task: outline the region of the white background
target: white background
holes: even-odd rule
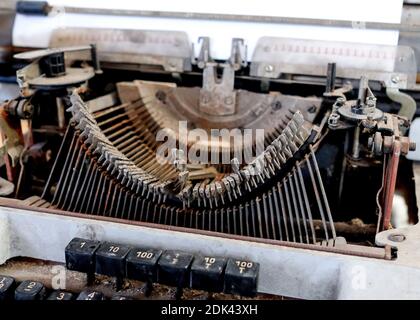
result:
[[[41,17],[21,15],[16,16],[13,38],[14,45],[30,47],[48,47],[51,30],[61,27],[85,27],[183,31],[187,32],[190,41],[196,43],[200,36],[209,36],[211,40],[211,55],[218,59],[225,59],[230,56],[231,38],[243,38],[248,46],[248,60],[259,37],[268,36],[367,43],[396,45],[398,41],[398,31],[393,31],[305,26],[279,24],[219,21],[188,20],[164,18],[130,17],[72,14],[63,13],[53,17]],[[149,10],[252,15],[293,17],[358,21],[386,22],[397,23],[401,20],[402,0],[264,0],[217,0],[207,1],[167,0],[137,1],[121,0],[115,1],[93,0],[49,0],[50,4],[67,6]]]

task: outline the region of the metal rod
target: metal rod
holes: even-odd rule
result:
[[[352,156],[354,159],[358,159],[360,155],[360,147],[359,143],[360,135],[360,127],[358,126],[357,125],[354,129],[354,135],[352,151]]]
[[[327,27],[339,27],[357,29],[366,29],[395,30],[409,32],[420,32],[420,27],[419,25],[362,21],[336,20],[285,17],[269,16],[213,13],[185,12],[163,11],[136,10],[124,9],[85,8],[85,7],[56,7],[62,9],[67,13],[107,15],[130,16],[160,18],[188,19],[191,20],[220,20],[240,22],[247,22],[268,23],[302,25],[311,25]]]
[[[63,101],[61,97],[57,97],[56,100],[57,113],[57,117],[58,125],[59,129],[64,129],[66,125],[65,120],[65,107]]]
[[[315,232],[314,223],[312,216],[312,212],[311,211],[307,194],[306,189],[303,178],[301,167],[298,164],[297,168],[299,179],[300,184],[303,192],[303,196],[305,204],[306,209],[308,214],[309,223],[311,230],[312,237],[313,243],[316,243],[316,236]]]
[[[322,222],[325,235],[325,239],[328,241],[329,240],[328,231],[326,223],[325,216],[321,202],[321,200],[313,172],[308,156],[306,156],[306,161],[308,170],[311,180],[313,188],[313,191],[316,198],[316,202],[318,207]]]
[[[47,193],[51,192],[50,191],[51,186],[52,182],[52,178],[55,174],[57,169],[57,165],[62,161],[55,161],[53,165],[45,187],[41,197],[46,198]],[[58,151],[57,156],[58,157],[62,155],[64,146],[67,144],[67,141],[70,136],[69,132],[71,127],[70,124],[64,134],[63,140]]]
[[[333,239],[337,238],[336,237],[336,233],[333,221],[332,216],[329,205],[325,190],[320,173],[319,168],[314,151],[313,150],[312,146],[310,146],[310,150],[312,157],[316,174],[317,175],[321,191],[321,192],[324,202],[325,207],[330,225],[332,233]]]
[[[395,189],[398,167],[401,150],[401,145],[399,141],[395,141],[394,144],[392,154],[387,168],[386,183],[385,188],[384,211],[382,229],[386,230],[390,228],[390,224],[392,211],[392,207]]]

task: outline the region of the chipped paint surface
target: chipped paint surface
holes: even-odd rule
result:
[[[259,292],[306,299],[418,299],[420,295],[420,269],[416,261],[409,265],[410,257],[390,261],[296,248],[197,234],[134,225],[64,216],[12,208],[0,207],[0,218],[3,228],[8,220],[8,231],[2,233],[3,238],[9,238],[0,242],[2,259],[20,256],[59,262],[64,262],[64,248],[73,237],[82,236],[89,236],[98,240],[113,241],[130,245],[142,245],[154,248],[162,248],[170,250],[182,250],[193,253],[245,258],[260,263]],[[399,255],[410,254],[402,246]]]

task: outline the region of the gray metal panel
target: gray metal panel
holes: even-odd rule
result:
[[[412,4],[420,4],[419,0],[412,1],[405,1],[405,3],[410,3],[403,6],[403,9],[401,19],[401,23],[407,25],[413,26],[413,30],[415,25],[418,28],[420,25],[420,6],[416,5],[409,5]],[[401,31],[399,35],[399,39],[398,44],[400,45],[409,46],[413,48],[415,55],[417,61],[420,61],[420,32],[413,32]],[[417,71],[420,71],[420,65],[417,66]]]
[[[398,46],[374,45],[354,43],[311,40],[268,37],[262,37],[258,42],[252,58],[250,75],[260,77],[277,78],[283,74],[296,74],[316,76],[325,76],[328,63],[335,62],[337,66],[336,73],[337,77],[348,79],[358,79],[365,75],[368,79],[383,82],[387,87],[405,88],[414,88],[417,68],[414,52],[410,47]]]
[[[162,66],[167,71],[178,72],[191,70],[191,46],[186,32],[172,31],[153,31],[121,29],[83,28],[64,28],[54,30],[50,40],[50,47],[74,46],[96,44],[99,60],[107,62],[126,63],[154,65]]]
[[[260,292],[277,294],[293,297],[313,299],[420,299],[420,261],[415,255],[411,262],[406,260],[388,261],[300,249],[180,232],[109,222],[62,216],[5,207],[0,207],[0,232],[2,239],[0,246],[0,264],[9,258],[17,256],[24,256],[61,262],[64,262],[64,247],[74,236],[168,249],[178,249],[190,252],[245,258],[261,263],[259,287]],[[401,254],[406,256],[410,253],[401,248]]]

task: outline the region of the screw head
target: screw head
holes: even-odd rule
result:
[[[392,234],[388,236],[388,238],[390,241],[397,242],[402,242],[407,238],[402,234]]]
[[[336,113],[332,113],[328,119],[328,123],[330,127],[336,127],[338,126],[338,122],[340,118],[340,115]]]
[[[317,109],[315,105],[313,105],[309,107],[307,111],[310,113],[314,113],[318,110]]]
[[[282,107],[282,103],[280,101],[276,101],[271,104],[273,110],[280,110]]]
[[[336,100],[335,105],[338,107],[340,107],[344,105],[346,100],[342,97],[338,97]]]
[[[368,97],[366,103],[368,107],[375,107],[376,105],[376,98],[370,97]]]
[[[265,71],[270,73],[274,71],[274,69],[273,65],[269,65],[271,64],[267,65],[266,65],[264,69]]]
[[[395,84],[397,84],[400,80],[399,76],[393,76],[391,79],[391,81]]]

